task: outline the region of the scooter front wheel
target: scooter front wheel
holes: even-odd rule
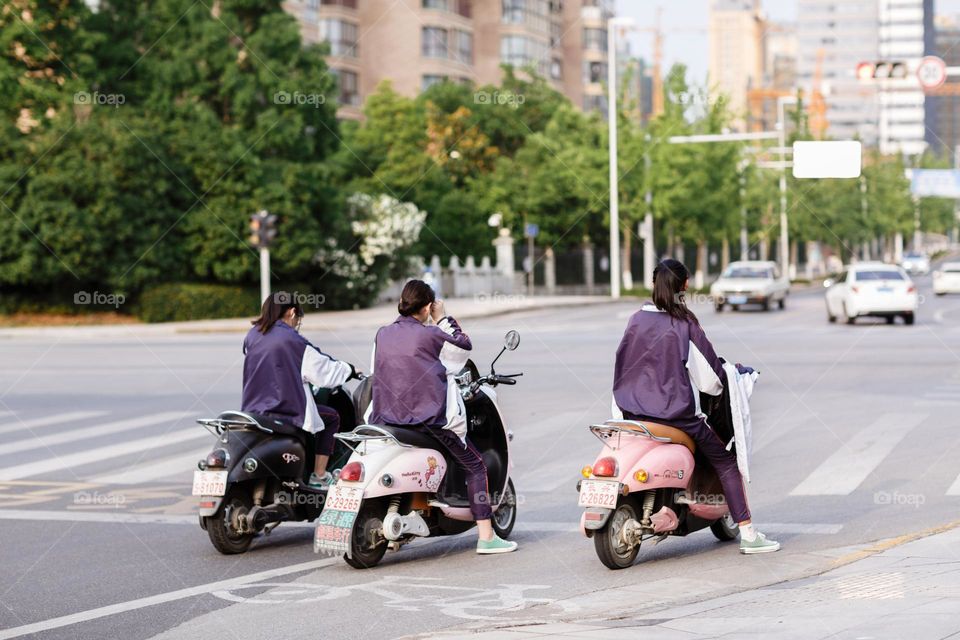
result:
[[[493,515],[491,523],[496,535],[502,539],[507,539],[512,531],[516,521],[517,513],[517,502],[515,489],[511,478],[508,482],[498,509]]]
[[[387,549],[387,541],[382,535],[384,511],[383,505],[376,502],[364,504],[357,516],[351,537],[351,554],[344,554],[344,561],[353,568],[362,569],[373,568],[381,561]]]
[[[622,542],[621,533],[625,524],[631,520],[637,520],[636,511],[629,503],[621,503],[610,517],[606,525],[595,533],[593,537],[596,552],[601,562],[607,567],[614,570],[626,568],[633,564],[639,552],[639,544],[630,546]]]
[[[231,488],[224,498],[221,506],[215,515],[208,518],[206,528],[212,544],[221,553],[227,555],[240,554],[248,551],[254,537],[254,533],[239,533],[241,519],[245,517],[253,504],[249,494],[244,488],[236,486]]]

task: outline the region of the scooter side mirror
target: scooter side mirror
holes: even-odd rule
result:
[[[504,348],[511,351],[515,350],[518,348],[520,341],[520,337],[519,333],[515,330],[511,330],[506,333],[504,340]]]

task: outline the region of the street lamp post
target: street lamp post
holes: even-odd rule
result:
[[[619,300],[621,293],[620,280],[621,276],[619,222],[618,179],[617,120],[616,49],[616,27],[627,28],[635,24],[632,19],[624,17],[613,17],[607,21],[608,105],[609,150],[610,212],[610,272],[611,298]]]
[[[784,104],[797,104],[797,98],[792,96],[780,96],[777,101],[778,109],[779,146],[780,160],[780,178],[779,182],[780,198],[780,253],[781,271],[787,278],[792,278],[794,274],[790,274],[789,246],[787,204],[786,154],[786,126],[784,112]]]

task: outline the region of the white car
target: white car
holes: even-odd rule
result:
[[[930,260],[927,254],[920,252],[907,252],[901,261],[901,265],[910,275],[925,275],[930,272]]]
[[[904,270],[899,266],[880,263],[863,262],[847,267],[836,280],[825,280],[824,285],[828,287],[825,295],[828,320],[834,323],[838,317],[853,325],[858,317],[873,316],[886,318],[888,324],[892,324],[897,316],[903,317],[905,324],[913,325],[919,302],[916,286]]]
[[[937,270],[933,273],[933,290],[936,295],[944,295],[948,293],[960,293],[960,262],[945,263]]]
[[[710,295],[717,312],[722,312],[726,304],[736,311],[743,304],[760,304],[765,311],[775,302],[781,310],[785,307],[785,301],[790,289],[789,280],[781,275],[779,267],[774,261],[739,261],[730,263],[720,276],[710,287]]]

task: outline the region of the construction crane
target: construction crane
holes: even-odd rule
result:
[[[823,75],[823,64],[825,52],[822,47],[817,50],[816,61],[811,91],[811,97],[808,106],[808,120],[811,133],[816,140],[822,140],[828,127],[826,102],[822,91]]]

